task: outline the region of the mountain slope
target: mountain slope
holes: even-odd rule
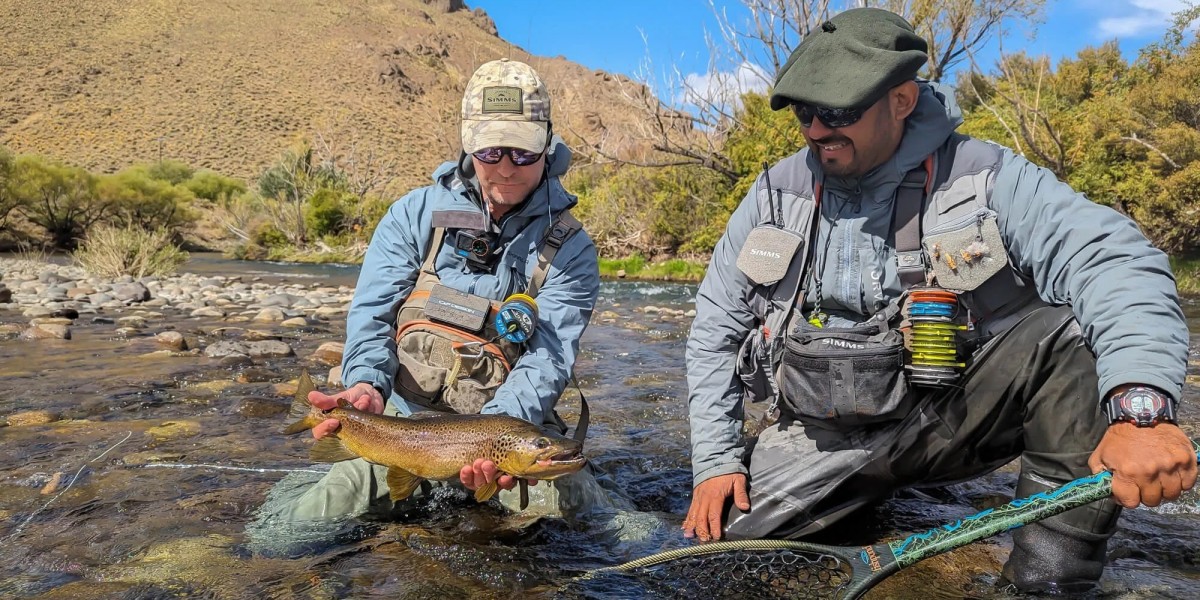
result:
[[[622,77],[588,69],[563,58],[536,58],[496,36],[494,24],[482,11],[465,9],[458,0],[310,0],[201,1],[197,0],[7,0],[0,8],[0,142],[18,153],[37,153],[104,173],[162,157],[252,180],[297,138],[324,139],[345,155],[352,146],[359,157],[372,153],[395,160],[393,191],[425,183],[432,168],[458,152],[457,120],[463,84],[479,63],[506,56],[533,64],[550,86],[557,132],[597,134],[605,127],[610,135],[635,126],[627,92],[646,93]]]

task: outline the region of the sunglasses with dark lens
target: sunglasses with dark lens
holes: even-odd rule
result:
[[[534,152],[513,147],[489,147],[473,152],[472,156],[482,162],[488,164],[496,164],[500,162],[503,156],[507,154],[515,166],[526,166],[537,162],[542,155],[542,152]]]
[[[841,128],[850,126],[859,121],[863,115],[870,107],[846,108],[828,108],[802,103],[792,104],[793,111],[804,128],[812,127],[814,118],[819,118],[828,128]]]

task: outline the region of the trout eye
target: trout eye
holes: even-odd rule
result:
[[[551,443],[549,439],[545,437],[540,437],[535,440],[535,444],[536,448],[541,449],[545,449],[550,447]]]

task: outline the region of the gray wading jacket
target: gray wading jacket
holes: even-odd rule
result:
[[[967,296],[983,331],[997,334],[1033,305],[1070,305],[1096,358],[1101,395],[1125,383],[1144,383],[1162,389],[1178,399],[1187,367],[1188,335],[1167,257],[1149,243],[1131,220],[1087,198],[1010,150],[953,133],[962,120],[956,104],[937,85],[923,83],[917,108],[907,121],[900,148],[890,160],[857,180],[825,176],[807,148],[771,167],[770,178],[785,227],[803,233],[813,210],[814,181],[823,184],[814,263],[822,273],[822,311],[830,314],[834,323],[861,322],[899,297],[902,289],[898,278],[891,220],[897,185],[931,153],[938,160],[936,187],[926,201],[922,227],[926,235],[985,214],[993,220],[1008,257],[998,252],[997,272]],[[738,350],[771,323],[770,336],[777,337],[804,274],[802,257],[794,257],[787,277],[777,286],[754,285],[735,264],[750,230],[772,220],[762,176],[729,220],[697,295],[695,317],[686,350],[694,484],[722,474],[744,472],[741,432],[745,389],[737,373]],[[815,286],[808,286],[803,306],[811,308],[815,300]]]
[[[434,211],[483,211],[459,177],[455,162],[446,162],[433,173],[434,184],[413,191],[394,202],[377,227],[366,253],[347,320],[347,338],[343,358],[343,382],[348,386],[365,381],[382,390],[392,390],[398,366],[395,337],[397,311],[414,286],[433,232],[432,217]],[[556,254],[537,298],[538,324],[528,346],[490,402],[480,412],[506,414],[540,424],[546,422],[570,378],[583,332],[589,322],[600,289],[596,249],[586,232],[581,231],[570,237]],[[567,170],[572,154],[557,136],[551,145],[546,179],[524,203],[500,219],[499,245],[504,248],[493,273],[478,273],[468,269],[465,259],[455,253],[448,235],[434,264],[442,284],[457,290],[497,300],[525,290],[538,261],[538,247],[551,216],[576,205],[576,198],[565,191],[558,179]]]

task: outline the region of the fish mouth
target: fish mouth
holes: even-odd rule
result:
[[[540,471],[540,477],[546,479],[550,475],[560,475],[570,473],[578,470],[583,467],[587,460],[578,449],[572,449],[557,453],[545,458],[538,459],[535,463],[535,470]]]

